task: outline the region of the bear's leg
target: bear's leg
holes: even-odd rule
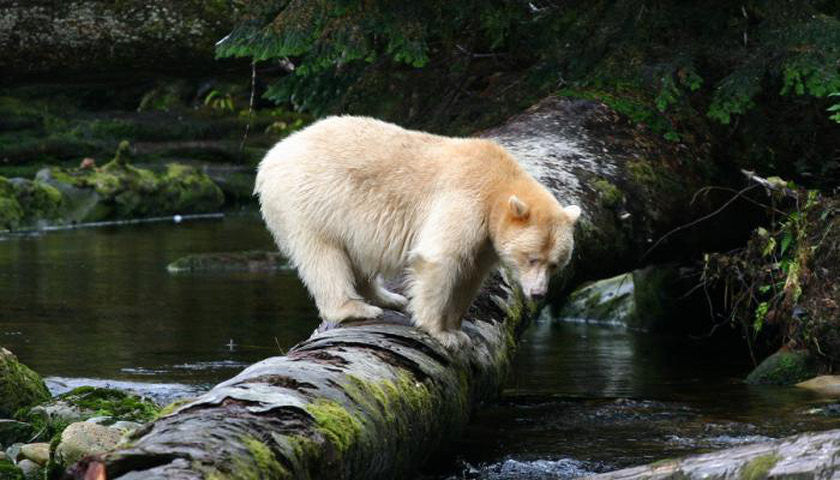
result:
[[[419,254],[412,263],[409,295],[411,299],[409,303],[409,308],[414,318],[417,327],[425,331],[442,343],[447,348],[454,348],[462,345],[467,336],[449,329],[447,323],[448,310],[455,287],[459,282],[455,276],[458,271],[458,266],[449,261],[431,261]]]
[[[359,279],[357,283],[360,293],[366,298],[370,300],[376,305],[382,307],[400,311],[404,311],[408,304],[408,300],[402,295],[389,291],[385,286],[384,280],[381,275],[377,275],[372,279]]]
[[[455,287],[449,303],[446,308],[446,328],[459,336],[462,344],[466,344],[471,341],[468,335],[462,331],[462,322],[463,318],[481,286],[485,276],[483,271],[473,271],[461,278]]]
[[[382,309],[366,303],[356,291],[354,285],[354,275],[349,259],[344,251],[336,245],[317,239],[306,239],[303,248],[293,249],[293,255],[299,274],[315,301],[322,319],[326,321],[335,323],[351,319],[375,318],[382,314]]]

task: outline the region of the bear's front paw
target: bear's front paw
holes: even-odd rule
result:
[[[459,330],[449,330],[447,331],[434,332],[430,334],[443,345],[447,350],[453,350],[468,345],[471,341],[470,337],[465,333]]]
[[[371,305],[359,300],[349,300],[343,304],[340,308],[333,310],[327,310],[325,309],[320,312],[323,320],[330,322],[338,323],[349,320],[368,319],[376,318],[383,314],[383,310],[381,308]]]

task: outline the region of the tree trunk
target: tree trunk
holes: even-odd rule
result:
[[[840,471],[840,429],[825,432],[807,433],[769,442],[749,445],[680,459],[660,461],[652,464],[615,471],[590,477],[593,480],[615,480],[634,479],[638,480],[669,479],[726,479],[730,478],[751,479],[791,479],[795,478],[824,479],[836,478]]]
[[[400,478],[409,474],[434,451],[461,432],[475,403],[495,397],[503,382],[519,335],[535,306],[525,304],[516,290],[508,288],[501,272],[489,280],[467,314],[464,329],[472,339],[472,346],[454,353],[444,350],[434,339],[412,327],[405,316],[392,312],[375,321],[359,322],[317,332],[283,356],[266,359],[135,433],[125,448],[103,456],[88,459],[70,469],[75,478],[143,479],[160,478]],[[564,277],[612,273],[635,260],[657,237],[687,215],[681,205],[707,178],[690,167],[699,163],[686,161],[689,155],[703,155],[705,150],[668,142],[635,126],[599,103],[549,97],[503,126],[483,134],[501,142],[565,204],[578,203],[585,211],[577,237],[577,253]]]

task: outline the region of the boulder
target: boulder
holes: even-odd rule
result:
[[[586,284],[573,291],[556,316],[561,320],[566,320],[620,326],[642,331],[691,331],[692,324],[686,321],[685,315],[676,315],[677,306],[686,302],[681,297],[688,288],[684,288],[681,279],[685,277],[677,266],[669,265],[653,266]],[[680,321],[674,322],[677,317]]]
[[[792,385],[814,376],[816,372],[813,359],[808,352],[791,350],[783,348],[762,361],[746,378],[746,383],[753,384]]]
[[[840,397],[840,375],[821,375],[796,384],[796,387],[802,388],[813,391],[821,395],[831,397]]]
[[[0,346],[0,417],[10,417],[19,409],[30,406],[48,400],[51,396],[43,381],[39,375],[18,361],[17,357],[9,351]]]
[[[70,425],[61,433],[61,440],[56,449],[55,453],[56,461],[63,465],[69,465],[88,455],[103,453],[116,447],[122,436],[119,430],[88,422],[78,422]]]
[[[17,463],[17,466],[20,470],[24,479],[29,480],[36,480],[41,478],[42,466],[37,463],[27,459],[23,459]]]

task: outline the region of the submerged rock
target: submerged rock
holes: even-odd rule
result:
[[[18,361],[16,356],[4,348],[0,347],[0,417],[10,417],[19,409],[31,406],[49,399],[50,395],[44,382],[39,375]]]
[[[120,430],[86,422],[78,422],[70,425],[62,432],[60,442],[55,451],[55,461],[62,465],[70,465],[85,456],[107,452],[117,446],[122,436]]]
[[[746,378],[746,383],[753,384],[793,385],[815,375],[815,368],[813,359],[807,351],[793,351],[783,348],[761,362]]]
[[[291,269],[286,260],[278,252],[252,251],[231,252],[188,255],[169,264],[166,269],[171,273],[200,272],[207,272],[260,271],[264,272],[277,271],[287,271]]]

